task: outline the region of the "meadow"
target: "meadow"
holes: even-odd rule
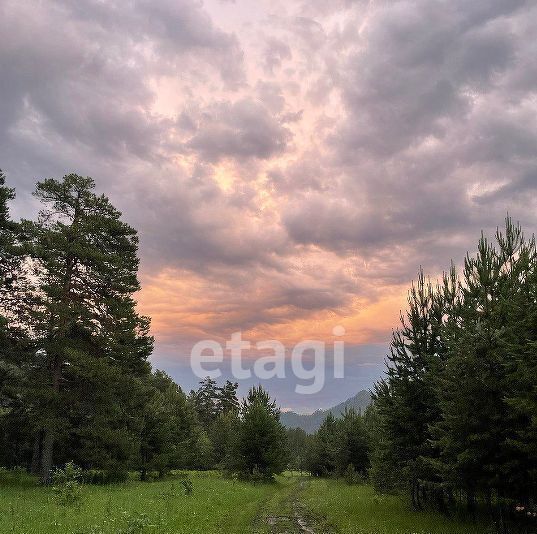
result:
[[[0,532],[23,534],[86,534],[185,533],[221,534],[246,533],[267,534],[308,532],[312,533],[371,534],[482,534],[487,531],[485,527],[469,523],[460,523],[437,514],[413,512],[402,498],[395,496],[377,496],[368,485],[349,486],[339,480],[304,477],[289,473],[277,478],[276,482],[256,484],[227,479],[216,472],[193,472],[153,482],[130,481],[124,484],[100,486],[83,485],[81,499],[78,504],[67,506],[59,504],[52,488],[39,487],[34,479],[23,474],[14,474],[3,472],[0,488]],[[192,481],[192,494],[187,494],[183,485],[184,475]]]
[[[492,531],[485,524],[461,521],[453,517],[449,518],[434,512],[415,512],[406,498],[396,495],[377,495],[370,485],[356,485],[350,486],[342,480],[316,478],[307,483],[301,495],[301,500],[306,509],[312,510],[331,524],[335,532],[343,534],[482,534]]]

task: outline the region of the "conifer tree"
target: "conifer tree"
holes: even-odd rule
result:
[[[218,416],[219,410],[219,389],[215,380],[214,380],[209,377],[207,377],[200,381],[200,386],[197,391],[191,390],[189,398],[197,413],[198,419],[205,429],[209,429]]]
[[[147,473],[156,470],[161,478],[169,469],[189,467],[187,458],[188,450],[192,445],[191,438],[195,423],[194,415],[187,404],[186,397],[179,386],[165,373],[161,371],[155,371],[147,380],[146,398],[141,407],[143,420],[140,443],[139,468],[142,480],[147,479]]]
[[[423,458],[434,455],[430,444],[429,425],[438,419],[438,404],[434,387],[433,375],[445,356],[445,348],[442,343],[441,333],[445,311],[445,304],[442,292],[427,281],[421,269],[416,283],[411,286],[408,297],[408,310],[405,316],[401,315],[401,327],[393,333],[385,378],[376,384],[374,398],[377,420],[382,430],[382,438],[378,440],[372,458],[372,482],[378,487],[385,487],[389,479],[391,486],[410,487],[414,504],[419,507],[419,481],[428,477],[428,469],[423,463]]]
[[[332,413],[328,413],[320,427],[311,440],[307,463],[308,469],[314,476],[327,476],[336,472],[338,457],[338,437],[339,425]]]
[[[290,428],[286,430],[289,455],[289,469],[302,472],[308,470],[308,451],[310,450],[312,437],[306,433],[303,429],[298,427],[296,428]]]
[[[260,386],[251,388],[241,407],[240,420],[235,438],[232,443],[228,469],[249,478],[260,478],[269,479],[283,471],[287,464],[287,447],[285,431],[279,420],[279,411],[268,393]]]
[[[226,379],[225,385],[217,389],[218,401],[218,409],[219,413],[224,414],[231,412],[237,412],[240,407],[239,401],[237,395],[238,383],[236,382],[234,383]]]
[[[337,449],[336,470],[341,476],[351,466],[352,470],[365,477],[369,466],[369,445],[367,433],[363,417],[352,409],[345,411],[340,420],[337,439]]]
[[[136,314],[133,295],[139,288],[137,273],[138,266],[137,249],[138,240],[135,230],[121,220],[121,213],[115,209],[104,195],[99,196],[94,193],[94,181],[71,173],[61,180],[47,179],[38,183],[35,194],[44,207],[36,223],[26,222],[26,230],[31,238],[41,301],[35,317],[36,329],[43,354],[39,422],[43,432],[42,453],[42,481],[48,483],[53,462],[55,442],[69,431],[69,417],[73,400],[84,400],[76,393],[81,391],[82,376],[99,369],[99,379],[116,378],[123,373],[127,376],[147,374],[149,369],[147,359],[151,351],[152,341],[148,334],[148,320]]]
[[[444,369],[439,375],[438,396],[440,400],[441,418],[431,429],[441,454],[438,464],[443,479],[454,487],[462,489],[467,493],[469,507],[473,508],[477,494],[484,495],[489,503],[493,495],[501,499],[515,495],[529,484],[528,474],[529,463],[523,459],[528,450],[517,450],[515,436],[523,436],[532,417],[516,411],[525,403],[507,401],[519,392],[531,392],[533,388],[523,380],[525,373],[520,370],[533,360],[531,349],[535,303],[535,294],[531,295],[531,273],[535,266],[535,245],[533,240],[526,242],[520,228],[507,218],[505,232],[497,232],[496,247],[483,237],[479,240],[477,256],[466,258],[462,286],[462,301],[456,322],[452,323],[448,331],[449,358]]]

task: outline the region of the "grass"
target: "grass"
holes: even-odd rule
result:
[[[491,531],[485,525],[461,521],[435,513],[413,511],[403,498],[393,495],[376,495],[371,486],[363,485],[350,486],[339,480],[309,478],[300,498],[307,508],[324,517],[341,534],[483,534]]]
[[[369,486],[349,486],[342,481],[310,478],[289,474],[279,477],[274,484],[254,484],[226,479],[216,472],[193,472],[189,474],[193,482],[193,494],[186,495],[180,479],[171,478],[163,481],[147,482],[130,481],[125,484],[105,486],[83,486],[81,505],[66,507],[58,504],[51,488],[37,487],[35,479],[23,474],[15,474],[0,471],[0,533],[35,534],[135,534],[139,533],[268,534],[310,532],[317,534],[485,534],[485,526],[451,520],[437,514],[413,512],[399,496],[377,496]]]
[[[84,486],[81,506],[64,507],[57,504],[51,489],[36,486],[35,481],[27,477],[14,481],[5,476],[0,485],[0,533],[48,534],[59,533],[85,534],[118,533],[132,534],[140,532],[177,533],[229,534],[250,532],[261,503],[277,491],[277,484],[255,485],[224,479],[218,473],[190,473],[193,484],[193,494],[186,496],[179,480],[171,479],[149,483],[131,482],[125,484],[105,486]]]

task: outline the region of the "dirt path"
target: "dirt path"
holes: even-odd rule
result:
[[[269,532],[272,534],[303,532],[309,534],[318,534],[310,520],[305,517],[298,504],[293,503],[293,513],[288,515],[281,515],[277,516],[271,515],[265,517],[264,520],[269,527]]]
[[[256,524],[255,534],[336,534],[335,530],[327,525],[323,518],[316,517],[301,503],[300,496],[308,484],[306,480],[295,477],[284,480],[269,502],[265,503]]]

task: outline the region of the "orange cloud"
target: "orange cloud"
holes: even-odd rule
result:
[[[191,272],[167,269],[146,278],[139,300],[140,311],[152,317],[152,330],[158,341],[167,344],[190,345],[202,339],[213,339],[224,344],[234,330],[242,330],[243,339],[253,342],[274,338],[289,347],[304,339],[314,339],[331,343],[335,338],[332,332],[334,327],[340,325],[345,328],[344,342],[351,344],[387,342],[392,329],[397,326],[400,312],[406,305],[406,286],[387,286],[371,297],[354,297],[345,306],[315,310],[300,309],[290,304],[274,305],[274,288],[270,287],[271,280],[256,281],[257,287],[252,287],[250,292],[244,292],[240,287],[238,292],[226,281],[212,282],[203,276]]]

